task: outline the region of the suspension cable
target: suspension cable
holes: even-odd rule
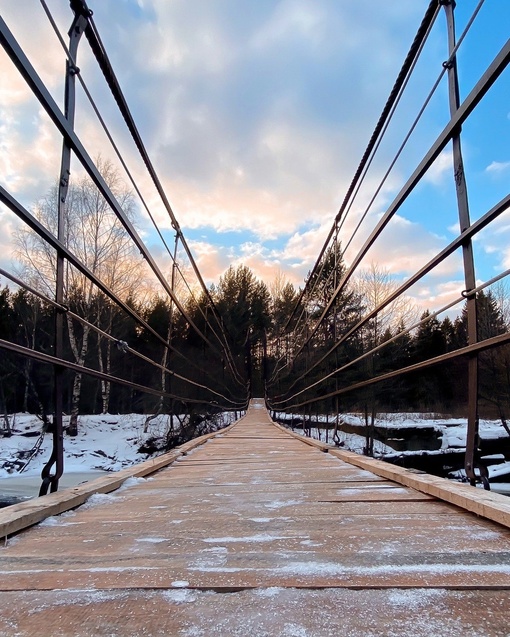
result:
[[[352,335],[365,325],[383,309],[419,281],[435,267],[442,262],[460,247],[468,239],[474,236],[507,210],[510,206],[510,194],[499,202],[484,215],[476,221],[426,264],[400,286],[375,308],[341,336],[339,340],[321,357],[309,367],[307,371],[295,380],[287,391],[290,391],[294,386],[314,369],[323,362],[336,350]],[[491,284],[495,281],[491,280]]]
[[[0,268],[0,275],[12,281],[12,282],[26,290],[47,304],[63,312],[69,317],[79,322],[93,331],[100,336],[105,338],[118,345],[122,341],[72,311],[66,306],[61,304],[50,298],[2,268]],[[123,346],[123,351],[128,352],[140,359],[163,371],[169,375],[196,387],[206,390],[222,398],[227,402],[238,403],[242,400],[232,400],[209,387],[192,380],[156,362],[125,343]],[[199,371],[203,372],[206,376],[212,380],[219,380],[213,378],[208,372],[201,367],[197,365],[190,359],[170,345],[169,347],[187,363]]]
[[[411,46],[390,94],[370,139],[366,149],[338,212],[336,216],[335,221],[321,250],[308,280],[312,278],[321,261],[327,246],[335,230],[336,225],[340,220],[344,212],[348,202],[359,180],[375,144],[380,135],[385,123],[391,112],[392,106],[397,98],[401,86],[404,82],[423,41],[429,30],[429,26],[435,21],[440,9],[438,0],[431,0]],[[295,308],[299,307],[304,295],[306,289],[306,285],[296,304]],[[294,311],[286,325],[288,325],[293,317],[295,312]]]
[[[328,313],[336,299],[347,284],[364,257],[388,224],[423,175],[427,171],[457,130],[480,102],[493,84],[506,67],[510,59],[510,39],[502,48],[479,81],[457,110],[412,174],[408,179],[377,224],[352,262],[323,311],[316,325],[312,330],[305,343],[301,345],[298,354],[315,334],[322,321]]]
[[[109,130],[82,76],[78,74],[79,81],[104,131],[146,211],[169,256],[175,263],[180,275],[196,304],[202,316],[219,342],[224,351],[234,380],[240,385],[244,385],[232,357],[223,329],[223,325],[218,315],[216,307],[200,275],[185,240],[172,211],[171,216],[172,225],[183,245],[195,271],[208,301],[217,319],[217,323],[223,334],[223,341],[218,335],[204,313],[200,304],[195,298],[190,286],[179,265],[174,259],[173,255],[156,222]],[[69,61],[76,67],[76,63],[71,54],[45,1],[39,0]],[[90,19],[93,15],[84,2],[78,1],[71,4],[74,11],[84,15]],[[161,194],[161,184],[158,190],[165,206],[170,205]],[[154,178],[144,155],[141,155],[154,180]],[[132,135],[132,131],[123,112],[124,118]],[[114,94],[117,103],[120,107],[119,101]],[[134,137],[138,150],[140,148]],[[99,37],[96,29],[96,36]]]

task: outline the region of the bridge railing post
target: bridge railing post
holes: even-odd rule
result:
[[[466,438],[465,471],[472,485],[475,485],[477,477],[475,472],[476,456],[478,445],[479,418],[478,411],[478,352],[473,352],[468,359],[468,420]],[[468,238],[463,244],[462,251],[464,271],[467,318],[468,344],[473,345],[478,341],[477,320],[477,303],[476,294],[471,292],[476,288],[476,279],[472,240]],[[452,0],[443,0],[442,4],[446,14],[449,54],[449,59],[444,64],[447,69],[448,75],[450,114],[453,118],[460,105],[460,100],[456,53],[455,18],[454,14],[455,4]],[[452,148],[458,212],[461,233],[471,226],[469,204],[462,153],[460,131],[460,127],[452,137]]]
[[[59,365],[54,365],[54,406],[53,429],[53,446],[50,458],[43,468],[41,474],[42,483],[40,488],[39,495],[46,495],[49,487],[51,492],[58,491],[58,484],[64,469],[63,416],[63,394],[64,368]],[[70,57],[66,61],[65,96],[64,100],[65,116],[70,126],[74,129],[75,109],[75,77],[79,70],[75,63],[79,43],[87,25],[87,15],[76,13],[69,32],[69,51]],[[57,248],[56,261],[56,268],[55,299],[58,306],[55,310],[55,330],[54,345],[56,358],[63,359],[64,351],[64,331],[65,303],[64,292],[65,258],[63,252]],[[71,154],[71,149],[66,139],[63,139],[60,175],[58,190],[58,205],[57,238],[61,244],[65,245],[66,229],[66,200],[69,186]]]

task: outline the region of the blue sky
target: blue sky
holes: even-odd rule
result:
[[[207,281],[213,283],[230,264],[245,263],[269,284],[280,271],[298,286],[316,259],[429,1],[393,2],[369,0],[89,0],[97,26],[143,138],[175,212]],[[2,50],[0,54],[0,181],[28,206],[46,193],[59,171],[60,142]],[[457,215],[449,155],[446,151],[368,257],[403,279],[454,238]],[[508,69],[481,105],[480,111],[464,129],[463,145],[473,220],[508,193],[510,170],[510,76]],[[378,182],[447,58],[445,18],[440,14],[397,117],[353,209],[352,225]],[[1,0],[2,15],[58,102],[62,103],[64,57],[37,0]],[[466,94],[509,36],[510,8],[509,0],[487,0],[458,54],[462,98]],[[101,108],[169,241],[173,233],[85,42],[81,43],[78,60],[84,79]],[[371,224],[384,210],[448,120],[447,84],[442,84],[368,217]],[[487,232],[477,244],[477,274],[481,281],[510,266],[509,230],[503,219],[497,228]],[[422,307],[438,307],[463,289],[459,258],[455,258],[413,293]],[[115,159],[79,91],[77,128],[90,154]],[[56,0],[50,3],[61,32],[66,33],[72,19],[67,0]],[[461,32],[479,0],[457,0],[457,31]],[[2,210],[2,245],[8,242],[16,221]],[[147,243],[160,255],[157,237],[143,218],[139,220]],[[1,246],[5,264],[9,250]]]

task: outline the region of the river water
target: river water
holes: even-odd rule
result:
[[[42,480],[39,475],[15,475],[0,479],[0,507],[4,507],[12,504],[38,496]],[[64,473],[59,482],[59,490],[75,486],[84,482],[103,476],[108,472],[100,471],[89,471],[85,472],[74,472]]]

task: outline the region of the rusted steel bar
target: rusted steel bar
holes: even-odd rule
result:
[[[195,368],[200,369],[198,365],[189,359],[171,345],[127,304],[124,302],[71,252],[29,212],[7,191],[0,184],[0,200],[8,207],[29,227],[35,232],[57,251],[61,251],[65,256],[66,260],[79,270],[83,274],[100,290],[137,323],[145,329],[166,347],[167,347],[182,359],[186,361]]]
[[[31,349],[0,338],[0,349],[5,349],[19,355],[26,356],[44,363],[61,366],[72,371],[86,374],[99,379],[116,383],[147,393],[158,396],[162,395],[167,398],[180,400],[198,404],[210,403],[212,401],[185,398],[167,392],[163,392],[152,387],[138,384],[131,381],[65,360],[56,358],[55,356]],[[232,405],[236,405],[242,409],[246,408],[247,403],[240,400],[236,402],[226,398],[225,400],[232,404],[225,409],[232,410]],[[220,395],[212,389],[197,383],[197,386],[216,395]]]
[[[383,302],[362,318],[359,322],[346,332],[332,345],[330,349],[310,366],[305,373],[295,379],[287,391],[291,389],[318,365],[325,361],[333,352],[352,335],[365,325],[379,312],[393,302],[422,278],[474,236],[480,232],[510,207],[510,195],[507,195],[484,215],[474,222],[455,239],[419,270],[414,274],[408,277],[405,282],[392,293],[385,298]]]
[[[453,138],[458,130],[474,110],[510,62],[510,38],[505,44],[472,90],[456,111],[395,198],[370,234],[345,273],[314,327],[310,331],[305,342],[301,345],[295,356],[299,354],[307,343],[314,335],[325,316],[329,313],[333,304],[340,293],[350,280],[363,259],[377,239],[439,155]]]
[[[366,149],[337,214],[335,220],[310,274],[309,281],[315,275],[331,239],[338,228],[338,224],[342,217],[352,196],[379,138],[386,124],[399,95],[405,83],[423,43],[426,39],[429,31],[439,12],[438,0],[430,0],[429,4],[396,80],[378,121],[371,136]],[[285,331],[290,324],[298,308],[305,297],[308,286],[305,286],[297,302],[295,307],[284,328]]]
[[[65,305],[61,305],[33,288],[18,278],[0,268],[0,275],[6,277],[36,296],[46,303],[54,308],[59,310],[74,320],[89,328],[102,337],[111,340],[119,346],[120,341],[116,338],[67,308]],[[185,382],[198,387],[202,387],[202,385],[159,364],[150,358],[133,349],[127,344],[123,344],[123,350],[160,369],[161,371],[171,375]],[[173,350],[175,354],[179,354],[188,364],[193,365],[192,361],[177,351]],[[219,392],[216,394],[228,401],[231,400]],[[237,404],[244,402],[240,399],[232,403]],[[210,374],[206,374],[209,379],[216,380]]]
[[[476,483],[475,466],[476,462],[475,456],[478,445],[479,420],[478,415],[478,353],[474,352],[468,359],[468,421],[466,443],[465,468],[466,474],[473,487]],[[462,244],[466,297],[468,344],[474,344],[478,341],[477,318],[477,302],[475,294],[470,293],[476,286],[476,280],[472,240],[470,236]],[[460,99],[457,66],[457,58],[453,53],[456,47],[455,18],[454,12],[455,4],[452,0],[441,0],[446,16],[449,53],[450,57],[447,63],[450,113],[453,118],[460,106]],[[460,126],[455,130],[452,141],[453,164],[460,227],[461,233],[471,226],[469,204],[462,153],[460,131]],[[488,486],[488,481],[483,483]]]
[[[447,353],[400,369],[385,373],[380,375],[348,386],[343,388],[320,396],[320,400],[325,400],[332,397],[348,393],[378,383],[395,378],[399,376],[417,371],[458,358],[474,354],[510,343],[510,333],[505,333]],[[319,399],[315,398],[278,408],[282,410],[287,409],[294,409],[315,403]],[[270,407],[275,409],[276,402],[271,402]]]
[[[80,162],[99,191],[118,218],[155,275],[165,291],[175,304],[187,322],[212,350],[219,353],[218,349],[210,341],[197,326],[172,290],[170,285],[129,219],[116,199],[78,137],[69,125],[67,120],[26,56],[1,16],[0,17],[0,42],[35,96]]]
[[[222,338],[219,337],[215,330],[212,330],[217,339],[229,365],[233,376],[239,383],[243,384],[227,343],[227,338],[213,298],[205,283],[164,190],[155,170],[114,72],[99,34],[85,0],[71,0],[71,8],[76,12],[87,12],[88,20],[85,35],[95,57],[135,143],[138,150],[167,212],[171,220],[171,224],[188,258],[202,290],[214,314],[217,319]],[[179,303],[172,287],[168,288],[164,285],[164,281],[160,280],[167,292],[182,314],[193,328],[211,348],[215,349],[213,345],[199,329]],[[150,264],[157,267],[155,263],[148,260],[149,253],[145,255]],[[158,272],[153,268],[159,279]]]
[[[47,494],[49,487],[51,492],[57,491],[59,480],[63,473],[64,467],[63,440],[63,377],[65,369],[59,365],[54,365],[54,400],[53,441],[52,452],[48,461],[44,466],[41,473],[42,482],[39,493],[40,497]],[[67,59],[66,64],[65,97],[64,102],[65,116],[70,127],[74,129],[75,109],[75,76],[79,71],[74,62],[77,58],[78,45],[87,23],[87,17],[82,14],[76,14],[69,31],[70,44],[69,49],[73,61]],[[65,207],[69,184],[71,155],[71,149],[65,138],[63,141],[60,176],[58,194],[58,218],[57,235],[60,243],[65,244],[65,228],[66,224]],[[56,288],[55,297],[56,303],[61,307],[64,303],[64,289],[65,255],[61,250],[57,249],[56,262]],[[56,358],[62,359],[64,348],[64,330],[65,312],[57,306],[55,312],[55,333],[54,338]]]

